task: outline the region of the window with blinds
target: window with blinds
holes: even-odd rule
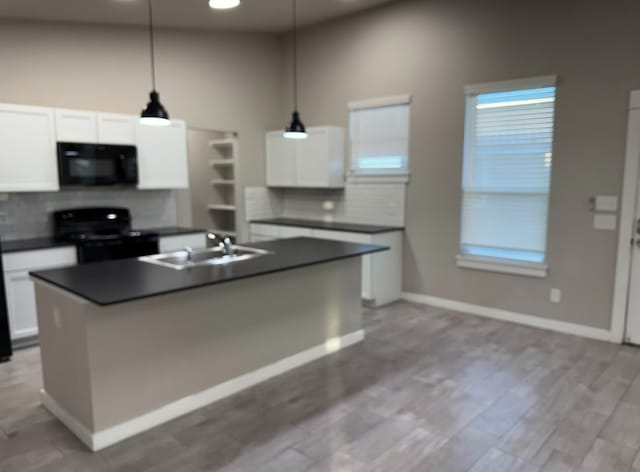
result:
[[[467,90],[467,100],[462,188],[463,192],[461,236],[461,253],[465,256],[529,263],[544,263],[546,255],[547,220],[552,163],[555,101],[555,81],[548,80],[534,87],[507,89],[488,91],[492,87],[480,86],[481,92]]]
[[[409,127],[409,116],[410,108],[409,103],[402,104],[352,109],[350,113],[350,131],[351,155],[350,174],[355,175],[408,175]]]

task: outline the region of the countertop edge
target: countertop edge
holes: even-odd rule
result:
[[[113,306],[136,301],[185,291],[247,279],[311,266],[372,254],[389,250],[389,247],[381,247],[376,249],[372,249],[352,254],[337,256],[320,261],[308,262],[281,268],[272,269],[239,276],[229,279],[220,280],[196,284],[192,286],[179,288],[163,291],[157,293],[135,297],[131,297],[114,302],[103,302],[88,297],[76,291],[47,279],[38,275],[39,271],[33,272],[29,272],[29,276],[80,298],[102,307]]]
[[[249,220],[248,223],[263,224],[268,225],[293,227],[310,228],[329,231],[345,232],[363,234],[378,234],[399,231],[404,231],[405,227],[382,227],[365,231],[359,231],[351,229],[338,227],[332,228],[325,227],[326,222],[309,220],[308,222],[289,222],[275,221],[278,219],[256,219],[254,220]],[[352,223],[332,222],[327,224],[366,226],[375,227],[379,225],[371,225],[359,223]]]

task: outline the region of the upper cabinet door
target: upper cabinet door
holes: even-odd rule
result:
[[[61,109],[56,109],[56,136],[58,142],[69,142],[94,143],[98,143],[97,120],[97,113],[90,111],[85,111]]]
[[[0,104],[0,192],[47,191],[54,191],[59,189],[57,165],[54,110],[49,108]]]
[[[135,126],[136,118],[132,115],[105,113],[97,113],[97,125],[98,143],[103,144],[130,145],[135,145]]]
[[[284,138],[281,131],[273,131],[266,134],[266,176],[267,186],[280,187],[293,187],[297,186],[297,141]]]
[[[344,187],[344,132],[342,128],[334,127],[315,127],[307,129],[309,136],[304,140],[291,140],[283,137],[282,132],[276,131],[267,133],[266,142],[266,178],[268,186],[277,187],[337,188]]]
[[[186,123],[180,120],[171,120],[171,125],[158,127],[136,123],[135,132],[138,157],[139,189],[164,189],[189,188],[187,152]]]
[[[329,175],[331,155],[330,145],[328,137],[328,128],[314,128],[308,130],[308,138],[304,140],[300,140],[298,144],[297,163],[297,172],[298,186],[305,187],[330,187],[330,182]]]

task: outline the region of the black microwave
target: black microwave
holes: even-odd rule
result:
[[[127,145],[111,145],[80,143],[58,142],[57,148],[59,179],[61,186],[98,186],[121,185],[136,185],[138,182],[137,151],[135,146]]]

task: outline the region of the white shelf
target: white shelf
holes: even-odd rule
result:
[[[235,165],[235,159],[219,159],[215,160],[211,160],[209,164],[213,167],[220,166],[220,167],[225,166],[231,166]]]
[[[235,205],[221,204],[209,204],[208,207],[209,210],[231,211],[235,211],[236,210],[236,206]]]
[[[227,148],[231,147],[235,144],[236,140],[235,138],[223,138],[221,139],[210,140],[209,145],[211,147],[223,148]]]
[[[235,180],[227,179],[213,179],[209,182],[212,186],[221,185],[235,185]]]

